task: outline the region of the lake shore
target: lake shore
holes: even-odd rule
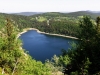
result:
[[[35,30],[39,33],[48,35],[59,36],[68,38],[75,39],[79,39],[75,37],[62,35],[58,34],[54,34],[43,32],[42,32],[35,28],[24,28],[26,29],[22,29],[24,30],[18,34],[17,37],[17,38],[21,36],[22,34],[27,32],[29,30]]]

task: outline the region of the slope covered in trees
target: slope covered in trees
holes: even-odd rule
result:
[[[99,75],[100,73],[100,56],[99,58],[100,52],[100,17],[97,17],[96,21],[92,20],[91,18],[86,16],[82,17],[83,16],[79,17],[79,15],[77,18],[73,17],[63,16],[60,15],[58,16],[59,13],[48,13],[51,15],[44,15],[46,16],[41,15],[37,15],[26,17],[28,16],[23,16],[4,14],[0,14],[0,72],[1,74],[16,75],[54,75],[58,72],[63,70],[64,66],[65,68],[65,74],[72,75]],[[29,28],[31,27],[38,28],[39,30],[51,33],[54,33],[67,35],[76,36],[79,38],[79,42],[76,44],[72,43],[72,48],[67,51],[67,52],[63,50],[61,55],[58,58],[56,55],[50,60],[45,60],[47,61],[43,64],[42,62],[32,59],[27,53],[27,52],[20,48],[21,46],[21,41],[18,39],[16,39],[16,36],[20,30],[21,31],[24,28]],[[7,19],[6,21],[5,18],[7,17],[8,17],[12,20]],[[51,16],[54,15],[56,16]]]
[[[67,35],[76,36],[77,34],[78,29],[79,31],[78,27],[77,22],[78,24],[78,19],[72,17],[68,17],[60,16],[60,15],[56,13],[51,13],[54,15],[47,15],[49,14],[45,15],[40,15],[28,16],[30,17],[26,16],[16,15],[4,14],[0,14],[2,17],[0,17],[4,24],[4,20],[7,16],[8,17],[14,21],[16,26],[18,27],[20,31],[25,28],[36,28],[40,30],[41,31],[47,32],[50,33],[54,33]],[[2,25],[4,25],[3,23]]]
[[[42,14],[44,12],[21,12],[19,13],[8,13],[10,14],[21,15],[25,16],[29,16],[38,14]]]
[[[1,34],[0,37],[0,74],[5,75],[51,75],[51,67],[50,69],[46,63],[46,65],[39,61],[37,61],[33,59],[22,49],[21,48],[21,42],[17,37],[17,33],[19,32],[16,32],[17,28],[18,27],[14,27],[13,22],[11,20],[7,19],[6,21],[6,25],[4,25],[4,31],[2,32],[3,36]]]
[[[94,19],[100,14],[93,13],[88,11],[78,11],[80,12],[65,13],[53,12],[49,12],[35,15],[31,16],[16,15],[12,14],[2,14],[1,12],[0,17],[1,15],[0,20],[1,20],[0,23],[2,23],[0,26],[3,25],[5,18],[8,17],[13,20],[19,29],[22,30],[24,28],[36,28],[40,30],[41,31],[47,32],[50,33],[65,34],[63,35],[77,36],[79,29],[79,24],[78,26],[79,18],[80,20],[83,16],[84,15],[88,15],[92,16],[93,20]]]
[[[64,52],[64,55],[63,53],[62,58],[63,60],[61,61],[66,68],[68,70],[65,70],[65,73],[69,75],[71,74],[74,75],[100,75],[100,56],[99,58],[100,52],[100,34],[99,36],[100,32],[99,33],[100,27],[99,29],[100,25],[100,17],[97,17],[96,22],[96,24],[95,24],[91,21],[90,17],[85,16],[82,20],[81,19],[79,23],[80,29],[80,33],[78,34],[78,38],[80,39],[78,43],[76,45],[74,44],[72,48],[73,49],[68,50],[68,52]],[[70,62],[69,63],[67,62],[69,57],[70,61],[69,59]],[[63,61],[67,60],[66,61],[66,62]]]

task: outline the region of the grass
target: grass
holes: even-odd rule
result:
[[[43,17],[38,17],[37,21],[42,22],[47,20],[47,18]]]

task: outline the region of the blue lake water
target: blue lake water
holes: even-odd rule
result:
[[[59,56],[61,54],[61,50],[64,49],[66,50],[71,47],[69,43],[73,41],[75,41],[75,40],[62,37],[58,36],[54,36],[38,33],[37,31],[33,30],[29,30],[29,31],[23,34],[19,37],[22,41],[23,43],[23,49],[27,50],[32,57],[37,60],[39,60],[43,62],[47,59],[52,59],[50,58],[54,56],[52,55],[56,55],[55,54]]]

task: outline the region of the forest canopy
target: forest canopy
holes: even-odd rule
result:
[[[95,20],[94,20],[89,16],[74,17],[62,16],[58,16],[58,14],[54,16],[51,15],[53,14],[49,14],[49,16],[45,14],[44,14],[45,16],[38,15],[32,16],[11,15],[5,14],[0,14],[0,73],[3,75],[3,74],[8,75],[55,75],[59,72],[61,72],[61,75],[63,71],[65,74],[72,75],[99,75],[100,73],[100,56],[99,58],[100,52],[100,17],[96,17],[98,18]],[[25,28],[36,28],[42,31],[50,33],[54,33],[67,35],[74,36],[78,38],[78,43],[72,43],[72,48],[66,51],[67,50],[62,50],[62,55],[58,56],[54,55],[51,60],[46,60],[45,64],[40,61],[37,61],[30,56],[26,51],[27,50],[21,49],[22,44],[21,41],[22,40],[17,39],[17,34],[23,30]],[[6,17],[11,18],[5,20]]]

